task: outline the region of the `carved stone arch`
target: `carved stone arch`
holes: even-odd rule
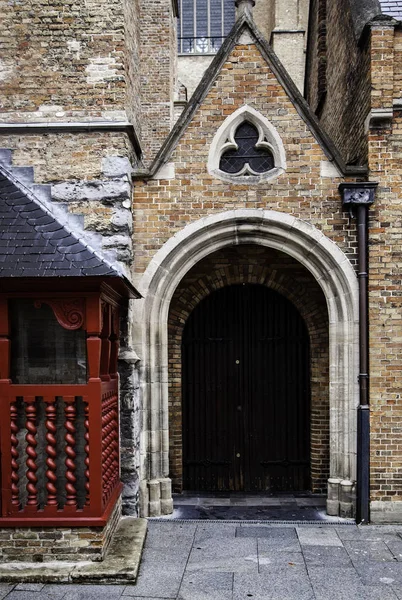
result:
[[[278,131],[266,117],[249,105],[244,105],[229,115],[218,129],[212,141],[209,153],[207,169],[210,174],[225,181],[241,183],[254,184],[276,178],[286,170],[286,156],[284,146]],[[274,161],[274,168],[264,173],[259,174],[239,175],[232,174],[225,172],[220,169],[220,160],[223,153],[230,147],[235,147],[236,145],[234,138],[236,131],[240,124],[247,121],[255,126],[258,132],[259,136],[258,144],[269,149],[272,153]]]
[[[217,214],[195,221],[170,238],[152,259],[138,285],[144,298],[136,302],[136,320],[133,325],[135,351],[142,357],[141,374],[142,404],[141,459],[141,510],[144,515],[168,514],[172,509],[171,484],[169,477],[168,384],[168,316],[171,299],[179,283],[192,266],[211,253],[231,245],[252,244],[267,246],[290,255],[309,270],[324,293],[328,309],[330,373],[329,388],[330,418],[330,478],[338,480],[356,480],[356,410],[358,402],[358,286],[355,271],[347,258],[338,246],[312,225],[285,213],[259,209],[242,209]]]
[[[168,324],[168,359],[169,365],[168,378],[169,392],[168,396],[169,420],[169,470],[174,492],[183,491],[183,462],[184,458],[183,435],[183,408],[185,400],[182,393],[182,386],[176,383],[182,381],[182,337],[187,320],[195,308],[210,294],[227,286],[243,284],[259,284],[278,292],[295,306],[306,325],[310,343],[310,424],[311,492],[324,493],[329,475],[329,380],[328,315],[325,297],[316,281],[300,263],[283,253],[268,247],[241,245],[226,247],[208,255],[191,268],[179,283],[173,295],[170,305]],[[283,269],[278,269],[278,264],[282,265]]]

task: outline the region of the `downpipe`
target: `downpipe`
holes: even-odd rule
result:
[[[379,184],[372,182],[361,182],[357,183],[346,183],[339,186],[342,196],[344,207],[348,209],[351,217],[356,217],[357,221],[358,276],[359,302],[359,404],[357,410],[357,473],[356,496],[356,522],[360,524],[367,524],[370,519],[370,418],[369,395],[369,336],[368,313],[368,286],[369,274],[368,251],[368,217],[370,205],[374,202],[375,187]]]

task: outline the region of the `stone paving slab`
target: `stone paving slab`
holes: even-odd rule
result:
[[[350,540],[352,541],[344,541],[344,547],[353,561],[364,560],[379,562],[395,562],[395,557],[384,541]]]
[[[233,588],[233,573],[213,573],[195,572],[195,573],[185,573],[177,598],[179,600],[232,600]]]
[[[194,571],[227,572],[252,572],[257,573],[258,558],[257,551],[257,540],[250,538],[233,538],[229,544],[227,539],[209,539],[196,543],[192,550],[186,567],[189,572]]]
[[[320,545],[325,546],[343,546],[342,542],[337,534],[336,530],[325,526],[309,527],[302,528],[301,526],[296,528],[300,544],[303,546],[308,545],[316,546]]]
[[[136,584],[123,579],[121,584],[112,577],[104,577],[104,582],[111,585],[84,585],[79,582],[62,584],[18,581],[18,572],[14,574],[14,584],[0,583],[0,600],[238,600],[357,600],[402,600],[402,528],[389,526],[355,526],[277,524],[237,522],[227,523],[198,521],[194,522],[156,521],[150,520],[141,564]],[[92,568],[105,569],[102,563],[92,563]],[[115,551],[123,552],[123,545]]]
[[[235,573],[234,577],[233,594],[233,600],[243,600],[249,597],[255,600],[315,600],[313,589],[307,575],[305,569],[290,566],[286,569],[278,569],[266,571],[265,573],[254,576]]]
[[[327,546],[317,545],[319,546],[310,545],[303,548],[303,556],[307,566],[326,566],[330,565],[332,567],[353,567],[352,561],[345,548],[337,546]]]
[[[389,585],[378,585],[368,586],[364,584],[355,569],[351,568],[325,566],[323,567],[308,567],[308,574],[314,590],[316,600],[396,600],[397,596]]]

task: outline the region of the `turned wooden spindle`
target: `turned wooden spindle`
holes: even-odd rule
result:
[[[28,457],[26,461],[27,468],[26,477],[28,481],[26,488],[28,493],[27,500],[27,505],[37,507],[38,503],[37,481],[36,472],[38,468],[37,463],[37,455],[36,450],[37,443],[36,439],[37,429],[36,424],[37,412],[35,402],[35,397],[25,397],[26,409],[26,425],[27,433],[25,437],[27,443],[26,452]]]
[[[16,507],[19,507],[20,503],[19,496],[19,476],[18,472],[19,468],[18,461],[19,456],[18,447],[19,442],[17,436],[19,429],[17,425],[17,407],[16,402],[12,402],[10,406],[11,434],[11,504]]]
[[[85,454],[85,461],[84,459],[85,467],[85,473],[84,473],[86,480],[85,486],[86,492],[85,504],[87,507],[90,503],[90,474],[89,467],[90,463],[89,454],[90,449],[89,442],[90,435],[89,432],[89,407],[88,402],[85,402],[84,405],[85,418],[84,423],[85,432],[84,436],[85,442],[84,450]]]
[[[66,506],[70,506],[77,507],[77,502],[76,479],[75,473],[76,467],[75,460],[76,456],[75,447],[75,434],[76,430],[75,425],[76,413],[75,400],[75,396],[64,396],[65,406],[65,427],[66,431],[65,440],[66,444],[65,449],[66,457],[65,461],[66,469],[65,475],[66,481],[65,487],[66,491]]]
[[[57,479],[56,468],[57,470],[56,459],[57,454],[56,443],[57,445],[56,436],[57,429],[56,426],[56,412],[55,397],[48,398],[45,398],[46,408],[46,419],[45,424],[47,432],[46,433],[46,457],[46,464],[47,468],[46,473],[47,481],[46,485],[47,493],[47,505],[52,506],[58,506],[56,485]]]

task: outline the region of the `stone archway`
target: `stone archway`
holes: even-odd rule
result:
[[[140,290],[144,297],[138,304],[134,326],[134,347],[142,358],[141,377],[142,396],[141,451],[141,510],[143,515],[167,514],[172,511],[171,483],[169,476],[168,383],[168,318],[170,303],[175,290],[187,272],[197,263],[211,253],[228,246],[246,244],[266,246],[290,255],[311,273],[323,291],[328,306],[329,336],[330,478],[338,480],[355,480],[356,466],[356,408],[358,404],[358,287],[354,270],[344,253],[322,233],[308,223],[285,213],[250,209],[241,209],[213,215],[190,224],[171,238],[154,256],[139,283]]]
[[[243,245],[229,246],[210,254],[195,265],[183,278],[175,290],[170,305],[168,324],[169,347],[168,352],[169,369],[168,373],[169,397],[169,470],[174,492],[182,492],[183,458],[182,415],[182,365],[181,344],[184,327],[190,314],[202,300],[215,291],[236,284],[260,284],[278,292],[295,306],[306,324],[310,340],[310,359],[311,417],[310,428],[311,450],[311,483],[313,492],[322,493],[326,490],[329,473],[329,378],[328,312],[324,294],[313,276],[298,262],[288,255],[268,247]]]

